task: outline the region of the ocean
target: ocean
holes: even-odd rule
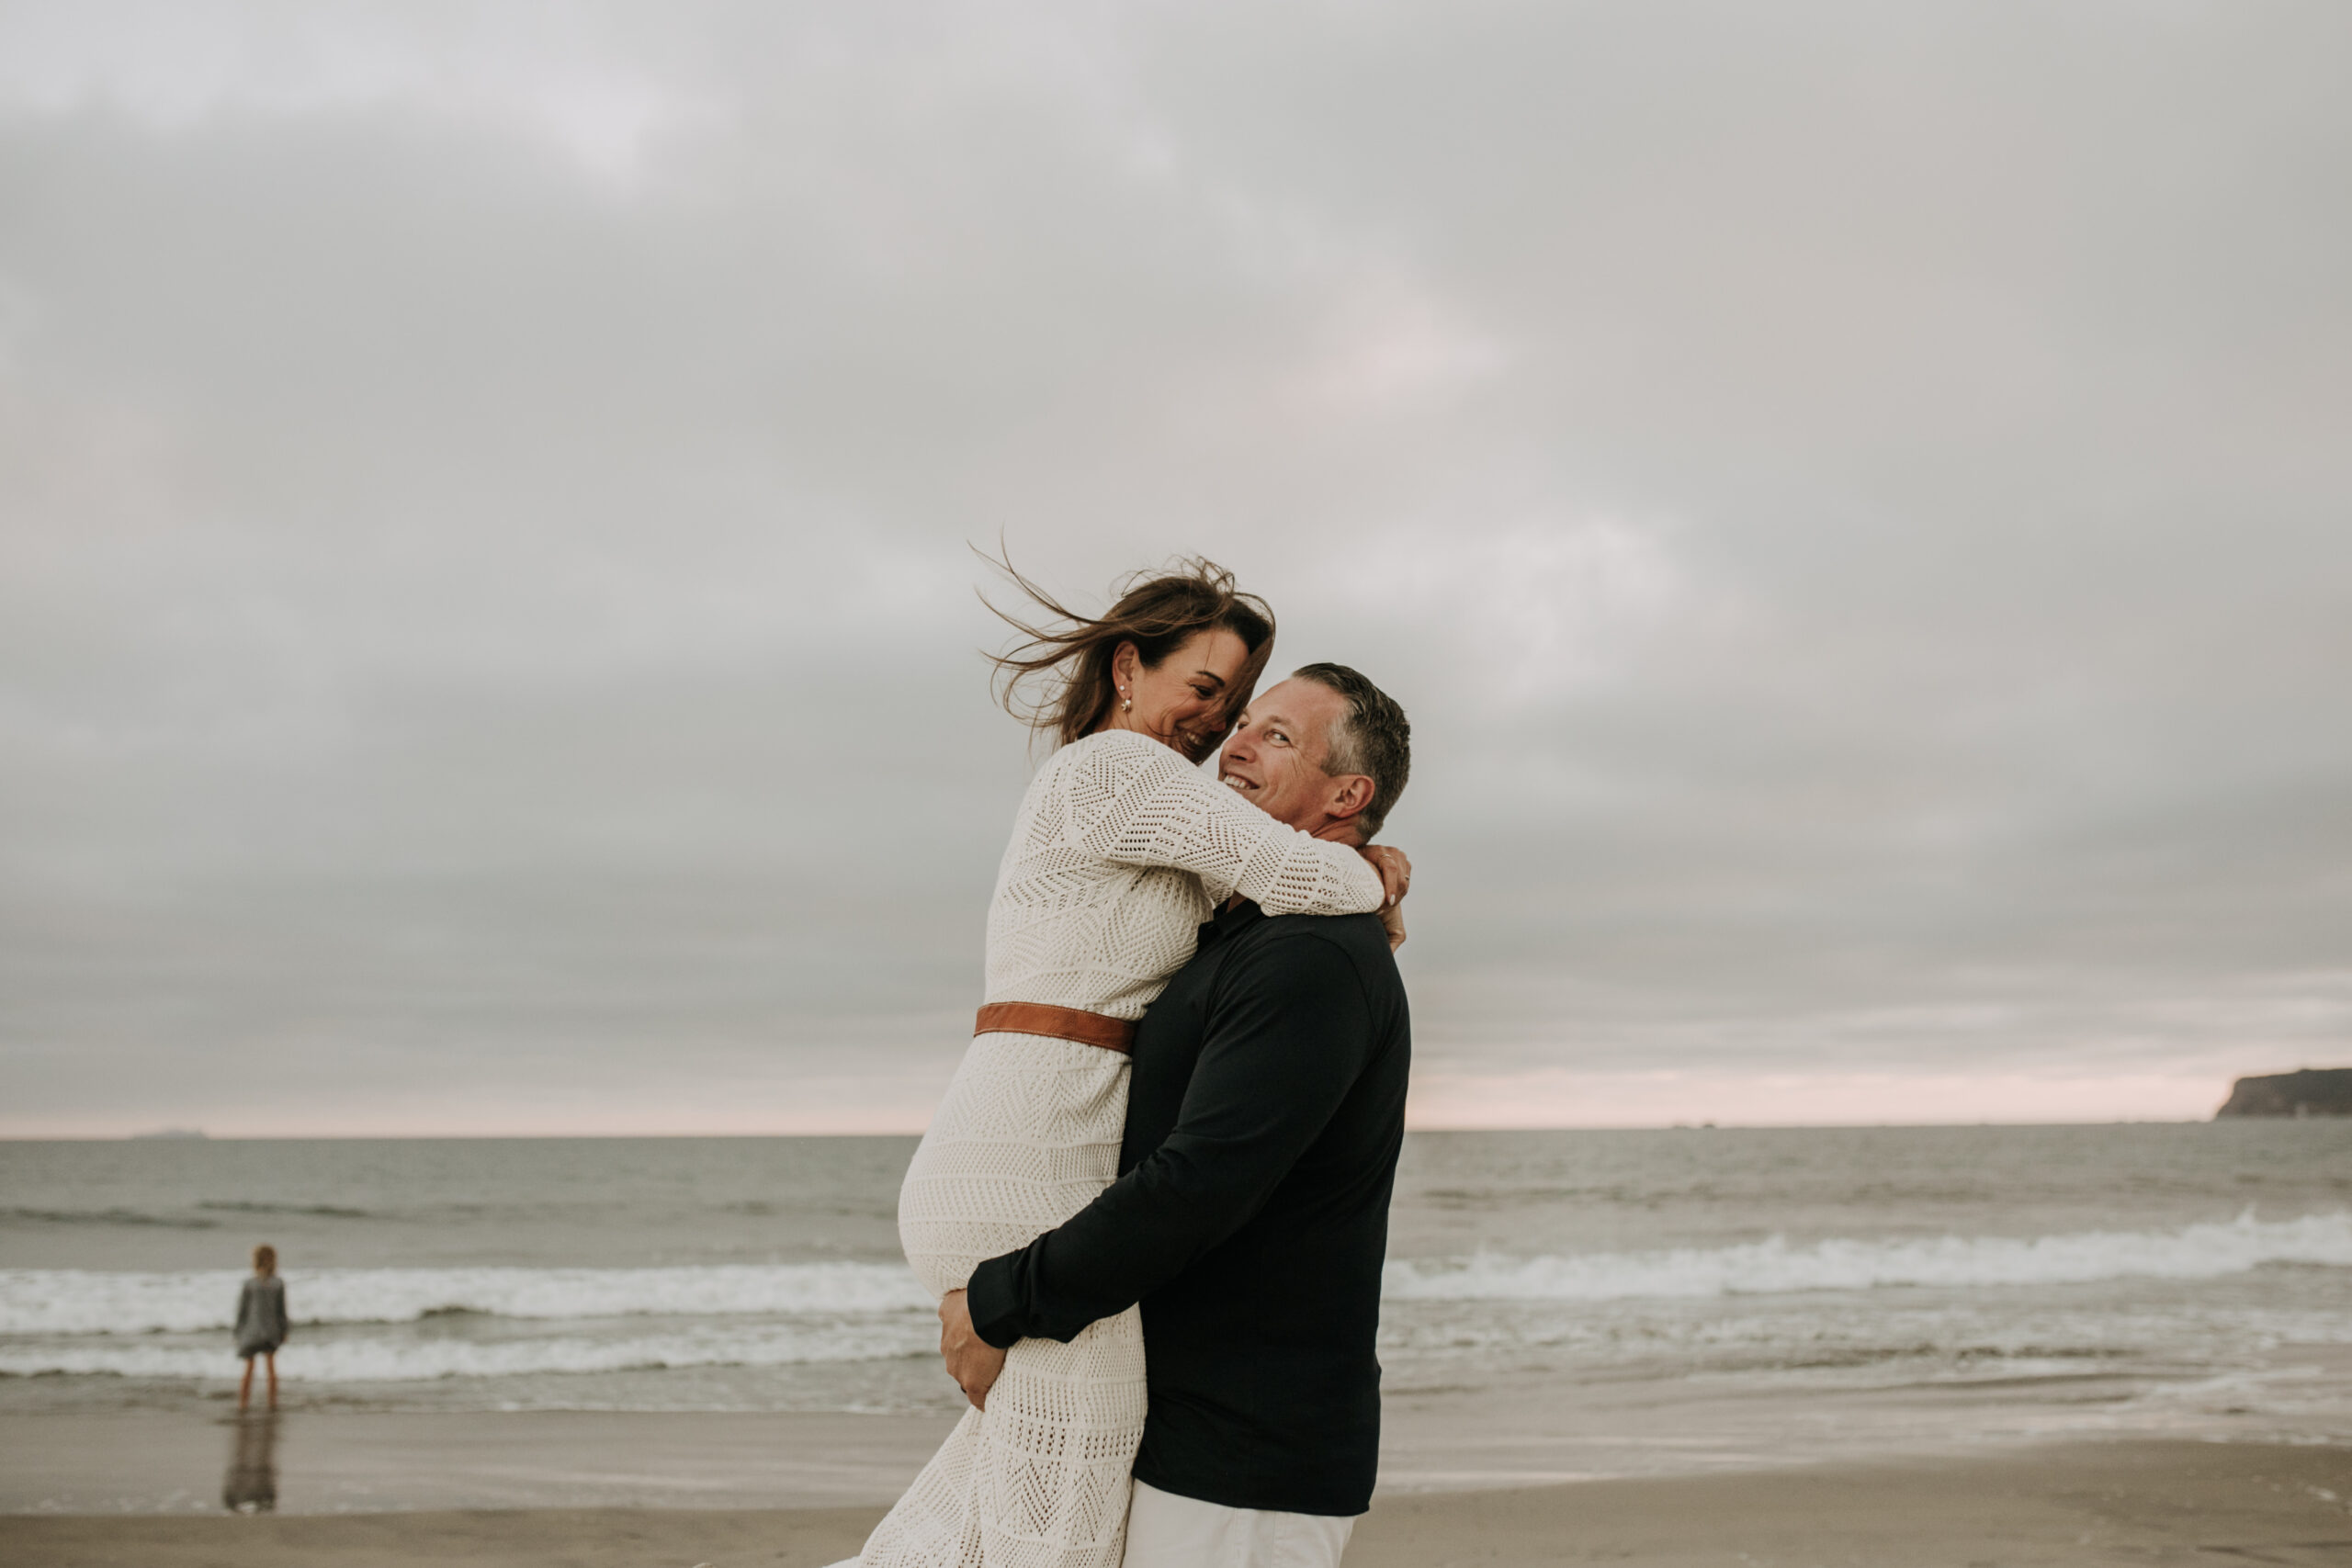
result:
[[[2352,1442],[2352,1121],[2138,1125],[1415,1134],[1408,1142],[1393,1219],[1381,1339],[1398,1481],[1660,1472],[1748,1460],[2106,1430]],[[238,1372],[228,1333],[250,1246],[276,1245],[298,1328],[279,1361],[291,1410],[944,1413],[961,1399],[937,1366],[932,1304],[899,1259],[893,1210],[911,1137],[908,1138],[0,1143],[0,1415],[223,1407]]]

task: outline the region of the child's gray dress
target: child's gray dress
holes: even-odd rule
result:
[[[236,1347],[239,1357],[272,1354],[288,1339],[289,1329],[283,1281],[275,1275],[247,1279],[242,1289],[235,1326]]]

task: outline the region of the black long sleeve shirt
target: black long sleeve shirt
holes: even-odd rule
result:
[[[1204,926],[1198,953],[1146,1014],[1136,1041],[1119,1179],[1078,1215],[1019,1251],[982,1263],[970,1278],[967,1302],[978,1334],[1002,1348],[1025,1336],[1069,1339],[1089,1324],[1142,1302],[1150,1406],[1135,1475],[1162,1491],[1236,1507],[1349,1517],[1366,1509],[1376,1473],[1380,1371],[1374,1350],[1389,1201],[1401,1140],[1410,1050],[1407,998],[1379,922],[1374,916],[1270,918],[1245,902]]]

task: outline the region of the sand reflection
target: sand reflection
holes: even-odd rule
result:
[[[277,1480],[276,1449],[279,1417],[276,1412],[243,1414],[233,1426],[233,1441],[230,1462],[223,1483],[222,1502],[229,1510],[243,1513],[276,1511]]]

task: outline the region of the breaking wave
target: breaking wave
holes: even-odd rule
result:
[[[395,1332],[296,1334],[286,1354],[299,1359],[300,1377],[330,1383],[364,1383],[707,1367],[766,1367],[874,1360],[934,1353],[938,1328],[925,1315],[847,1322],[741,1324],[722,1320],[610,1336],[551,1328],[544,1335],[492,1340],[429,1337]],[[170,1380],[217,1380],[235,1372],[225,1341],[166,1337],[130,1338],[90,1337],[0,1344],[0,1376],[79,1375]]]
[[[461,1268],[458,1269],[334,1269],[299,1271],[288,1279],[289,1306],[297,1325],[402,1323],[457,1313],[531,1321],[659,1315],[693,1318],[828,1313],[864,1314],[931,1312],[934,1301],[902,1264],[829,1262],[786,1265],[724,1265],[629,1269]],[[128,1335],[228,1329],[232,1324],[243,1271],[132,1272],[0,1269],[0,1335]]]
[[[783,1366],[925,1355],[936,1342],[932,1299],[902,1264],[815,1262],[625,1269],[484,1268],[302,1269],[288,1280],[302,1376],[330,1382],[375,1382],[662,1368]],[[2098,1231],[2044,1235],[1837,1238],[1795,1245],[1781,1238],[1713,1248],[1392,1261],[1385,1274],[1387,1298],[1417,1308],[1401,1315],[1397,1333],[1436,1334],[1444,1303],[1600,1302],[1837,1293],[1861,1310],[1860,1293],[1892,1286],[1966,1290],[2150,1279],[2206,1280],[2277,1267],[2352,1269],[2352,1213],[2338,1212],[2275,1222],[2243,1218],[2161,1231]],[[0,1374],[217,1379],[231,1366],[226,1338],[243,1276],[239,1271],[141,1272],[0,1269]]]
[[[1421,1301],[1526,1300],[1584,1301],[1858,1291],[1900,1286],[1959,1288],[2081,1283],[2137,1278],[2211,1279],[2278,1264],[2352,1268],[2352,1213],[2342,1212],[2267,1223],[2252,1216],[2157,1232],[2103,1231],[2023,1237],[1991,1236],[1837,1239],[1793,1246],[1780,1238],[1719,1248],[1519,1258],[1494,1255],[1390,1262],[1384,1292],[1392,1299]]]

